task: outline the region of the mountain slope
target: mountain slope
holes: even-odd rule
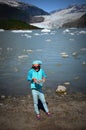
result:
[[[19,2],[16,0],[0,0],[0,20],[7,19],[12,18],[10,19],[15,19],[16,17],[17,20],[21,20],[27,22],[28,23],[33,20],[33,22],[35,22],[35,18],[33,19],[33,16],[38,15],[46,15],[50,14],[41,9],[35,6],[28,4],[24,4],[26,3]],[[39,20],[38,21],[43,21],[43,19],[38,18]],[[37,17],[36,20],[37,21]]]
[[[35,27],[25,23],[26,22],[24,22],[17,20],[3,20],[1,21],[0,22],[0,26],[1,30],[2,28],[6,30],[17,30],[17,29],[21,30],[21,29],[25,30],[30,29],[28,30],[33,29],[40,29],[36,27]]]
[[[44,16],[44,22],[31,24],[42,28],[59,28],[63,26],[64,24],[75,21],[75,20],[79,20],[79,18],[83,16],[84,14],[85,16],[86,10],[86,5],[73,5],[75,6],[71,6],[65,9],[57,11],[48,16]]]
[[[83,27],[81,28],[86,27],[86,14],[84,15],[78,19],[72,22],[70,22],[63,24],[62,28],[63,27],[67,27],[65,28],[70,27],[77,27],[78,28]]]
[[[42,9],[30,4],[27,4],[23,2],[19,2],[16,0],[0,0],[0,4],[5,4],[11,7],[14,7],[23,11],[26,12],[26,13],[32,15],[30,16],[35,16],[38,15],[36,16],[41,15],[48,15],[49,13],[43,10]]]
[[[29,22],[30,18],[29,19],[30,15],[28,13],[27,15],[24,11],[17,9],[19,8],[12,7],[8,5],[4,4],[0,4],[0,20],[13,19],[19,20],[27,22]]]

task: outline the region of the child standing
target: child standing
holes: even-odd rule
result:
[[[28,72],[27,80],[31,82],[32,96],[33,96],[34,108],[36,115],[37,118],[40,119],[40,113],[38,107],[38,99],[40,99],[42,103],[44,108],[47,115],[50,116],[50,113],[48,107],[46,103],[45,97],[42,89],[43,85],[43,83],[44,83],[46,79],[46,75],[43,69],[41,69],[41,67],[42,61],[36,60],[37,61],[33,61],[32,66],[32,67]]]

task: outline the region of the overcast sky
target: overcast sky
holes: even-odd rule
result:
[[[62,9],[68,7],[69,5],[80,4],[86,4],[86,0],[17,0],[20,1],[34,5],[48,12],[54,11],[54,10],[58,9]]]

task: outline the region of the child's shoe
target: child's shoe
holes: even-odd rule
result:
[[[41,118],[39,114],[37,114],[36,117],[38,119],[40,119]]]
[[[46,113],[47,116],[51,116],[51,113],[49,112]]]

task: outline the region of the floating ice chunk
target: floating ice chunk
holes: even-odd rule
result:
[[[32,36],[27,34],[23,35],[28,38],[31,38]]]
[[[24,49],[25,52],[30,53],[34,51],[29,49],[30,50],[26,50]]]
[[[73,33],[68,33],[73,36],[75,34]]]
[[[53,31],[49,34],[54,35],[55,35],[56,31]]]
[[[9,48],[8,46],[7,51],[12,51],[13,49],[14,48]]]
[[[50,42],[51,42],[51,39],[48,39],[45,41]]]
[[[74,39],[69,39],[70,41],[74,41]]]
[[[41,30],[41,32],[50,32],[52,31],[48,29],[45,29]]]
[[[73,51],[72,56],[77,57],[78,56],[78,52],[74,52]]]
[[[0,48],[0,52],[2,49],[3,48]]]
[[[68,54],[66,54],[61,56],[64,58],[67,58],[68,56]]]
[[[77,80],[81,77],[77,76],[73,79]]]
[[[32,33],[32,30],[12,30],[13,33]]]
[[[61,52],[63,53],[60,53],[63,58],[66,58],[70,56],[65,52]]]
[[[37,36],[41,35],[38,33],[33,34],[36,36]]]
[[[86,65],[86,62],[84,60],[82,64],[85,65]]]
[[[69,33],[71,31],[68,29],[66,29],[62,32],[65,33]]]
[[[65,53],[67,52],[63,52],[59,54],[64,55],[67,54]]]
[[[27,58],[29,56],[27,55],[21,55],[17,57],[20,59]]]
[[[16,72],[20,71],[18,69],[18,68],[15,67],[14,70]]]
[[[82,34],[86,34],[86,31],[81,31],[78,33]]]
[[[70,82],[65,82],[64,85],[70,85]]]
[[[0,29],[0,32],[3,32],[4,30],[5,29]]]

